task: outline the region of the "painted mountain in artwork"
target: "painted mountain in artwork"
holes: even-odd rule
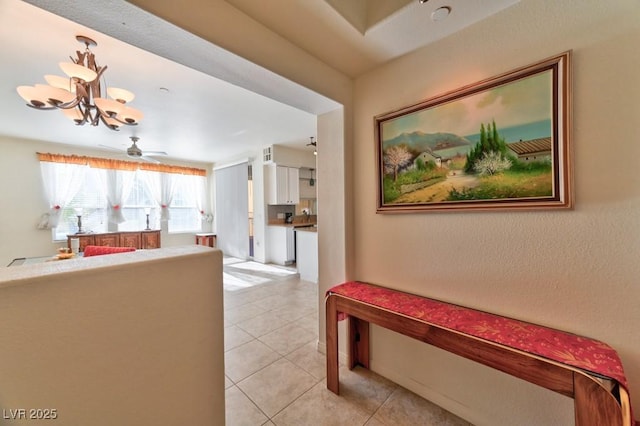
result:
[[[451,133],[426,133],[419,131],[408,133],[402,133],[394,138],[383,141],[383,148],[386,149],[392,146],[404,144],[411,149],[419,152],[428,151],[437,151],[460,147],[470,147],[473,143],[467,139]]]

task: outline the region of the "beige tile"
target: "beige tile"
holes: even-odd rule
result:
[[[237,326],[234,325],[229,327],[225,327],[224,332],[224,339],[225,351],[229,350],[246,343],[254,339],[255,338]]]
[[[258,340],[254,340],[225,352],[225,372],[228,377],[236,383],[272,363],[281,357],[280,355]]]
[[[407,390],[399,387],[375,414],[374,418],[384,424],[405,425],[417,425],[450,426],[472,426],[470,423],[462,419],[426,400]]]
[[[287,321],[270,312],[268,312],[235,324],[250,334],[255,337],[259,337],[277,329],[287,324]]]
[[[294,324],[288,324],[261,337],[258,339],[282,355],[286,355],[312,341],[316,341],[316,337],[313,333]]]
[[[286,356],[286,358],[318,379],[324,379],[326,376],[326,360],[325,355],[319,352],[316,347],[316,339]]]
[[[252,302],[241,306],[230,308],[224,311],[224,321],[226,326],[227,326],[255,317],[268,311]]]
[[[363,425],[368,419],[371,416],[346,399],[336,395],[326,389],[326,384],[323,380],[282,411],[273,418],[274,423],[279,426],[298,426],[303,425],[326,426],[356,426]]]
[[[296,325],[311,331],[313,332],[317,338],[318,334],[319,324],[319,320],[317,314],[303,317],[295,321]]]
[[[305,392],[315,385],[319,381],[286,359],[281,359],[261,370],[236,385],[255,402],[258,407],[271,418],[273,416],[287,406]]]
[[[290,297],[276,294],[277,295],[271,295],[265,298],[256,301],[255,304],[267,310],[272,310],[281,307],[289,305],[292,301]]]
[[[269,421],[269,419],[248,398],[235,385],[225,391],[225,422],[226,426],[248,426],[261,425]]]
[[[230,380],[225,374],[225,389],[227,389],[234,385],[233,381]]]
[[[299,304],[297,305],[289,305],[278,308],[272,310],[272,312],[286,320],[290,322],[295,322],[301,318],[311,316],[316,314],[317,310],[305,304]]]
[[[340,395],[344,398],[360,407],[369,414],[373,414],[389,397],[397,387],[396,384],[366,369],[360,367],[350,370],[346,367],[340,367]]]
[[[326,357],[317,351],[318,327],[318,285],[291,278],[234,291],[225,291],[225,374],[225,386],[227,397],[227,425],[299,426],[304,425],[334,426],[433,425],[465,425],[469,424],[414,394],[367,370],[360,368],[350,371],[344,367],[340,369],[341,395],[337,396],[326,389]]]

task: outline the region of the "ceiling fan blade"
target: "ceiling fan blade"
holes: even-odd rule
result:
[[[166,152],[162,151],[142,151],[142,155],[145,156],[167,156],[168,154]]]
[[[137,159],[152,163],[160,164],[161,162],[153,158],[149,157],[143,155],[143,156],[137,158]]]
[[[98,146],[105,149],[112,151],[117,151],[115,152],[123,153],[123,150],[119,149],[104,145],[100,144]]]

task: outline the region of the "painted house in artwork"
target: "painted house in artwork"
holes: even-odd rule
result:
[[[413,164],[413,168],[417,168],[418,161],[421,160],[426,164],[433,161],[438,168],[443,167],[447,167],[450,161],[449,159],[446,159],[434,153],[429,151],[425,151],[420,154],[414,159]]]
[[[507,144],[508,148],[517,155],[518,159],[523,162],[529,162],[545,160],[551,158],[551,137],[544,138],[541,138],[524,141],[521,140],[517,142]]]

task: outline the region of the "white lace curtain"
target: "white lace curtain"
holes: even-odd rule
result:
[[[160,206],[160,220],[163,222],[170,220],[170,207],[173,200],[175,183],[174,175],[166,173],[145,172],[143,175],[146,182],[156,203]]]
[[[45,162],[40,162],[41,173],[46,197],[50,207],[47,228],[54,228],[58,226],[62,210],[71,202],[83,183],[87,171],[89,167],[85,165]]]
[[[170,208],[173,201],[176,183],[183,175],[193,177],[197,184],[195,198],[199,211],[204,215],[206,199],[206,174],[204,170],[186,167],[158,164],[138,163],[90,157],[69,156],[65,155],[37,153],[40,163],[45,192],[50,208],[46,222],[48,229],[57,227],[62,211],[74,198],[83,184],[88,169],[100,169],[101,188],[108,202],[108,221],[118,225],[126,220],[122,211],[123,204],[129,196],[135,181],[136,172],[140,174],[150,190],[152,196],[161,209],[160,220],[166,223],[170,218]]]
[[[135,176],[135,171],[116,170],[111,169],[107,170],[100,170],[99,176],[102,184],[102,189],[108,204],[108,222],[118,224],[125,222],[126,220],[122,211],[122,207],[124,202],[130,194]]]
[[[197,208],[201,215],[203,216],[208,213],[205,205],[206,201],[206,177],[202,176],[193,176],[195,191],[195,200]]]

